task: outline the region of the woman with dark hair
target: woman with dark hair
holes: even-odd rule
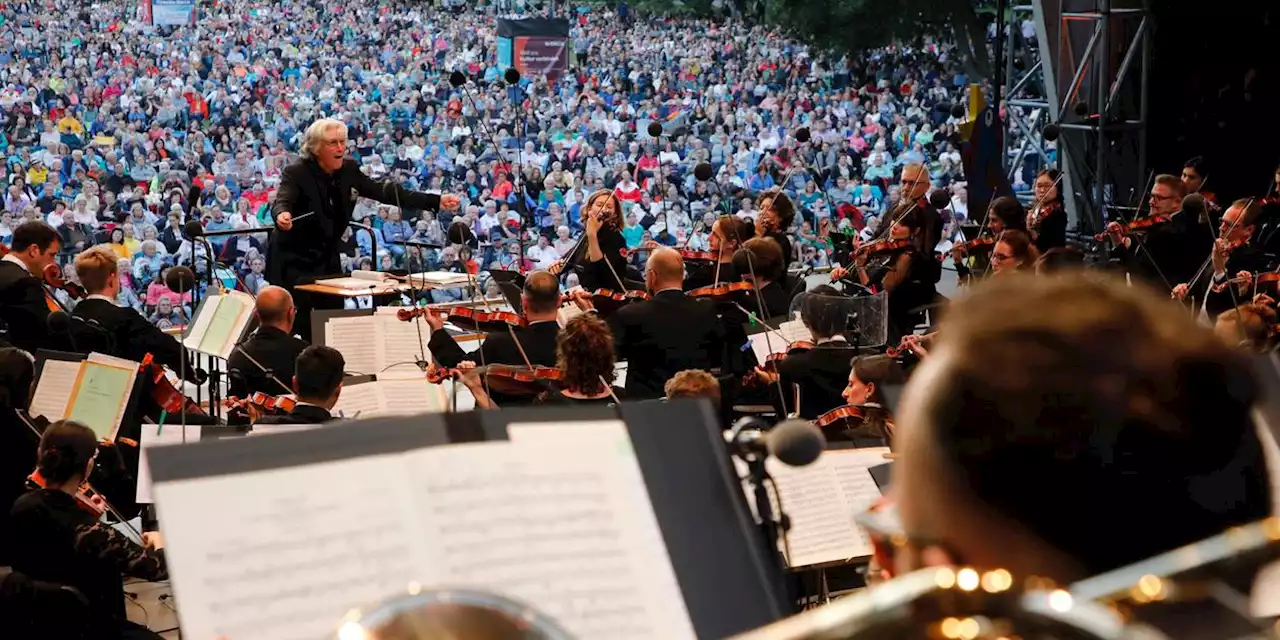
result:
[[[802,419],[812,419],[842,404],[842,392],[849,374],[850,361],[857,351],[843,335],[850,314],[849,299],[829,285],[820,285],[798,299],[802,323],[808,328],[816,343],[809,351],[796,351],[777,363],[774,372],[758,366],[753,375],[771,387],[781,383],[787,408],[794,410]],[[799,397],[798,407],[790,407],[797,393]]]
[[[608,325],[595,314],[585,314],[575,317],[567,323],[557,336],[557,367],[561,377],[535,398],[535,404],[594,404],[605,405],[614,403],[624,390],[612,386],[615,376],[613,335]],[[489,395],[480,376],[475,374],[466,374],[461,378],[474,395],[477,408],[490,409],[499,408]],[[465,370],[470,366],[459,366]]]
[[[782,255],[782,249],[774,239],[769,237],[757,237],[746,241],[739,250],[735,252],[732,261],[733,269],[743,281],[751,283],[758,289],[765,319],[788,315],[790,302],[789,292],[782,287],[785,274],[783,267],[785,260]],[[759,312],[754,301],[742,303],[753,313]]]
[[[1066,244],[1066,232],[1068,221],[1063,205],[1063,198],[1060,186],[1061,173],[1056,169],[1045,169],[1038,174],[1033,185],[1036,201],[1026,217],[1026,227],[1035,243],[1037,248],[1041,253]]]
[[[34,377],[34,367],[32,358],[27,352],[14,348],[1,348],[0,353],[0,565],[9,565],[11,560],[9,513],[15,501],[26,492],[26,477],[35,469],[38,438],[22,421],[16,412],[28,409],[28,400]]]
[[[783,261],[782,270],[785,275],[793,256],[791,244],[787,233],[795,217],[796,208],[789,196],[778,187],[763,192],[757,199],[757,215],[755,223],[757,237],[769,237],[777,241],[782,251]]]
[[[96,435],[87,427],[75,421],[58,421],[46,429],[39,443],[37,469],[45,481],[45,488],[33,491],[19,498],[12,508],[13,568],[34,579],[62,584],[78,589],[88,599],[96,638],[159,639],[158,635],[127,620],[122,582],[125,576],[155,582],[169,579],[159,533],[143,533],[143,546],[138,545],[79,506],[75,495],[92,468],[98,445]]]
[[[1026,233],[1019,231],[1007,230],[1000,235],[991,253],[991,263],[993,275],[1005,275],[1020,271],[1033,271],[1040,256],[1039,252]]]
[[[904,377],[896,361],[886,356],[859,356],[850,361],[850,371],[842,396],[848,404],[862,409],[864,418],[861,422],[835,433],[825,433],[829,442],[833,440],[853,442],[857,446],[892,446],[893,432],[892,414],[887,405],[883,389],[887,385],[904,383]]]
[[[1025,210],[1015,197],[1003,196],[992,201],[985,217],[985,227],[979,231],[979,236],[991,239],[990,244],[980,244],[971,251],[967,251],[960,245],[953,247],[952,256],[958,275],[961,279],[971,278],[974,273],[984,276],[990,267],[990,252],[1000,234],[1007,230],[1027,231],[1026,226],[1027,215]]]
[[[579,247],[554,264],[549,270],[553,274],[559,274],[568,266],[580,266],[580,285],[589,291],[601,288],[619,290],[625,289],[626,267],[626,242],[622,234],[623,220],[621,203],[612,190],[602,189],[591,194],[581,209],[585,236]]]

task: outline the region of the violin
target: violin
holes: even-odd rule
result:
[[[760,363],[760,367],[766,371],[771,373],[775,373],[780,362],[792,355],[809,351],[815,348],[814,343],[808,341],[800,340],[789,344],[785,352],[769,354],[765,362]],[[751,385],[761,381],[758,375],[753,369],[744,376],[743,385]]]
[[[1163,215],[1154,215],[1132,221],[1122,226],[1121,235],[1126,236],[1133,233],[1141,233],[1149,231],[1154,227],[1165,224],[1172,221],[1172,217]],[[1109,235],[1108,231],[1094,235],[1094,240],[1100,242]]]
[[[1056,202],[1051,202],[1036,207],[1031,214],[1027,227],[1031,230],[1037,230],[1043,221],[1057,209],[1060,208],[1060,204]]]
[[[864,256],[869,256],[892,252],[912,246],[911,239],[891,240],[885,240],[874,241],[863,245],[854,252],[855,257]]]
[[[465,327],[474,327],[478,329],[491,328],[501,328],[508,326],[523,328],[528,326],[528,321],[524,316],[508,311],[485,311],[467,307],[456,307],[448,311],[447,318],[455,324]],[[397,316],[402,320],[407,320],[404,316],[408,315],[410,320],[414,317],[428,313],[423,309],[416,309],[412,311],[402,310],[397,312]]]
[[[913,350],[907,343],[908,336],[904,336],[896,346],[887,347],[885,351],[885,355],[891,358],[898,358]],[[921,345],[933,339],[934,333],[930,333],[917,336]]]
[[[717,259],[716,255],[710,251],[697,251],[682,249],[679,252],[684,261],[700,261],[715,262]]]
[[[248,410],[251,420],[255,420],[262,415],[278,413],[291,413],[296,405],[297,399],[290,395],[271,396],[261,392],[255,392],[244,398],[228,397],[223,402],[228,408],[235,409],[243,408]]]
[[[76,506],[96,518],[101,518],[106,512],[105,500],[95,491],[88,481],[83,481],[73,496],[76,501]],[[41,489],[48,489],[48,483],[37,468],[27,478],[27,484],[31,487]]]
[[[62,290],[74,299],[81,299],[87,296],[86,290],[79,284],[70,281],[66,279],[60,266],[55,263],[51,263],[44,268],[42,274],[44,282],[50,287]]]
[[[154,362],[152,354],[147,353],[140,366],[140,373],[150,376],[152,382],[150,394],[152,399],[165,414],[177,414],[184,411],[189,416],[195,416],[208,417],[195,401],[185,395],[175,387],[165,374],[165,369],[158,363]]]
[[[707,286],[694,289],[686,294],[691,297],[720,301],[730,299],[737,293],[754,291],[754,284],[743,281],[726,283]]]
[[[1274,286],[1280,283],[1280,272],[1272,271],[1256,274],[1252,274],[1248,277],[1243,277],[1233,278],[1226,281],[1215,286],[1215,290],[1219,290],[1226,285],[1235,284],[1251,283],[1258,287],[1269,286]]]
[[[563,377],[563,373],[559,368],[536,365],[531,368],[523,366],[492,364],[471,370],[484,378],[486,385],[500,393],[513,396],[530,396],[539,394],[545,389],[546,383],[560,381]],[[450,376],[455,370],[446,370]]]
[[[971,254],[981,250],[991,250],[997,242],[997,237],[989,235],[983,235],[972,240],[956,245],[956,248],[966,254]]]
[[[824,413],[817,418],[813,420],[813,424],[820,429],[840,423],[860,423],[865,421],[867,414],[865,409],[859,405],[843,405],[830,410]]]

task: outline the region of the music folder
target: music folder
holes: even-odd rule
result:
[[[345,613],[405,592],[410,585],[480,589],[526,601],[582,639],[727,637],[781,618],[782,604],[709,404],[688,401],[623,405],[618,412],[602,407],[542,408],[473,413],[462,424],[449,414],[367,420],[262,438],[242,438],[149,448],[147,454],[175,597],[181,598],[183,635],[232,638],[331,637]]]

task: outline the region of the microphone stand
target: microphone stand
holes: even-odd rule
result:
[[[771,499],[766,484],[774,482],[766,467],[767,454],[756,452],[745,452],[743,447],[736,446],[742,436],[743,431],[749,428],[761,430],[766,426],[757,418],[748,417],[740,419],[733,425],[728,438],[735,455],[747,465],[747,480],[751,487],[758,522],[757,527],[764,542],[766,553],[772,561],[775,577],[785,576],[789,553],[784,554],[779,548],[779,540],[786,540],[781,534],[791,527],[786,513],[780,513],[775,517]],[[785,587],[780,584],[775,587],[779,589],[778,593],[786,593]]]
[[[417,334],[420,350],[415,363],[424,373],[429,365],[427,358],[427,351],[422,333],[422,318],[420,314],[415,314],[414,323]],[[408,285],[411,305],[416,308],[418,303],[418,294],[419,290],[414,287],[413,279],[412,258],[410,253],[406,248],[406,266],[408,273],[406,280]],[[400,200],[398,187],[391,190],[395,194],[396,206],[399,211],[403,222],[404,210]],[[384,195],[389,182],[383,182]]]

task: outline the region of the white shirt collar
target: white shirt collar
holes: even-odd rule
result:
[[[5,255],[1,260],[5,261],[10,262],[19,266],[28,273],[30,273],[30,270],[24,262],[17,258],[14,254],[10,253]]]

